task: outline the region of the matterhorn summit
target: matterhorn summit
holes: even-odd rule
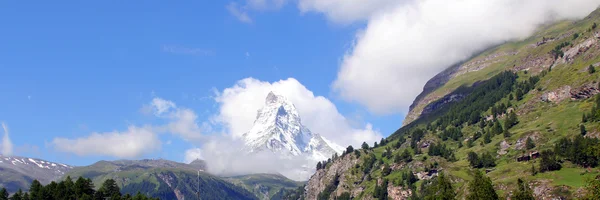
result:
[[[271,151],[290,158],[297,157],[304,157],[309,161],[315,162],[325,160],[329,158],[336,153],[340,154],[343,150],[343,148],[329,141],[320,135],[312,132],[302,124],[301,119],[294,105],[285,97],[270,92],[267,96],[264,107],[258,110],[257,116],[252,128],[246,133],[243,136],[246,147],[251,152]]]

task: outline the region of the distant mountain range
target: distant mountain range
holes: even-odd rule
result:
[[[218,177],[205,172],[207,165],[204,161],[196,160],[189,164],[159,159],[100,161],[88,166],[77,167],[31,158],[1,156],[0,161],[0,187],[6,187],[11,194],[19,189],[28,190],[32,180],[36,179],[45,184],[68,177],[76,178],[80,176],[86,178],[90,178],[96,187],[100,186],[106,179],[114,179],[121,189],[122,193],[134,194],[139,191],[147,195],[164,199],[197,199],[197,193],[199,185],[201,199],[277,199],[287,190],[296,189],[305,183],[291,180],[280,174],[255,174],[226,177]],[[298,173],[307,178],[314,170],[313,164],[331,157],[335,153],[341,154],[343,148],[335,144],[318,134],[310,131],[307,127],[303,125],[295,106],[286,98],[272,92],[267,95],[264,107],[259,110],[253,126],[248,132],[243,135],[245,146],[242,150],[249,154],[268,151],[279,157],[305,160],[308,165],[298,166]]]
[[[28,188],[32,180],[36,179],[43,184],[46,184],[63,176],[66,172],[70,171],[73,167],[68,165],[38,159],[15,156],[6,156],[0,155],[0,187],[4,187],[10,192],[14,192],[21,188]]]

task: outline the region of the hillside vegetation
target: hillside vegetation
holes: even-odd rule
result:
[[[579,21],[564,21],[543,27],[535,34],[526,40],[510,42],[496,47],[482,53],[444,73],[451,78],[421,95],[412,108],[408,123],[386,139],[374,144],[363,144],[361,149],[350,147],[341,155],[318,164],[316,174],[311,177],[306,187],[286,194],[289,199],[453,199],[529,199],[570,198],[595,199],[600,193],[600,171],[598,167],[600,158],[600,94],[600,73],[596,70],[600,65],[600,38],[599,34],[600,10]]]

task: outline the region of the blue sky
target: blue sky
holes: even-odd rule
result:
[[[369,122],[384,135],[388,135],[401,125],[401,113],[389,115],[374,115],[358,104],[343,100],[331,90],[343,55],[351,46],[357,30],[364,27],[364,23],[341,24],[331,23],[320,13],[301,13],[296,6],[287,5],[275,11],[252,13],[252,23],[244,23],[228,12],[225,1],[165,2],[103,1],[87,2],[73,1],[68,3],[42,2],[31,4],[15,1],[4,1],[0,7],[0,22],[3,26],[0,50],[0,90],[3,94],[0,100],[0,118],[9,128],[15,155],[35,157],[75,165],[88,165],[100,159],[118,159],[113,156],[103,155],[81,156],[58,151],[52,145],[53,138],[82,138],[93,132],[106,132],[124,130],[130,125],[161,123],[161,119],[140,113],[141,107],[156,97],[167,99],[196,112],[199,124],[208,121],[219,109],[214,99],[215,92],[232,86],[239,80],[249,77],[268,82],[272,82],[293,77],[316,95],[326,97],[335,104],[341,114],[363,122]],[[165,158],[182,162],[184,150],[196,146],[170,134],[160,134],[160,139],[164,142],[160,150],[138,156],[142,158]]]
[[[377,0],[359,1],[337,0],[230,0],[170,2],[148,1],[78,1],[25,3],[20,1],[0,1],[0,23],[2,27],[0,43],[0,120],[8,128],[2,140],[2,153],[34,157],[75,165],[86,165],[102,159],[164,158],[182,162],[198,152],[204,154],[216,136],[235,136],[250,128],[257,109],[261,107],[267,93],[272,90],[289,98],[297,107],[304,123],[312,130],[343,146],[387,136],[399,127],[410,105],[429,79],[447,67],[491,46],[528,37],[542,24],[557,20],[582,18],[598,7],[598,0],[536,0],[507,3],[503,0]]]

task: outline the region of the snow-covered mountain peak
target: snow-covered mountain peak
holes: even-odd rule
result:
[[[331,157],[335,153],[339,153],[343,150],[337,145],[333,144],[318,134],[312,132],[302,124],[300,116],[296,108],[292,102],[283,96],[270,92],[266,98],[264,107],[258,110],[257,116],[253,126],[248,132],[244,134],[244,140],[250,152],[256,152],[266,150],[290,156],[306,156],[311,160],[317,161],[324,160]]]

